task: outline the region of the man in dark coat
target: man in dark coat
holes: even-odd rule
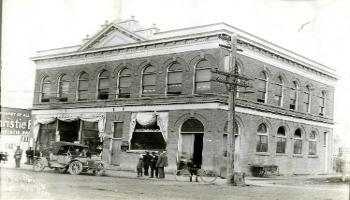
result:
[[[29,149],[26,151],[27,163],[28,164],[30,165],[33,164],[33,160],[34,152],[30,146]]]
[[[148,151],[145,152],[147,153],[143,156],[144,168],[144,175],[147,176],[149,175],[149,166],[151,165],[151,161],[152,157]]]
[[[156,152],[152,152],[152,156],[150,168],[151,168],[151,176],[149,177],[153,178],[155,174],[156,179],[157,177],[158,179],[158,168],[156,166],[158,159],[158,153]]]
[[[164,167],[168,166],[168,159],[166,151],[163,151],[160,155],[157,162],[156,167],[158,168],[159,178],[165,178]]]

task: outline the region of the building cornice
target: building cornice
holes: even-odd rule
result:
[[[51,109],[53,108],[43,109],[34,109],[31,114],[35,116],[38,115],[66,114],[73,113],[104,113],[127,112],[143,112],[150,111],[154,112],[161,111],[186,110],[206,110],[211,109],[224,110],[228,110],[228,105],[218,102],[207,102],[205,103],[188,103],[170,104],[148,105],[117,105],[105,106],[97,107],[99,106],[89,107],[61,108]],[[288,121],[322,127],[333,128],[333,124],[323,122],[304,119],[293,116],[287,116],[276,113],[272,113],[254,109],[246,107],[237,106],[236,111],[238,113],[260,116],[279,120]]]
[[[145,97],[139,98],[121,99],[101,100],[97,100],[81,102],[67,102],[45,103],[35,104],[32,110],[40,110],[63,109],[92,108],[99,107],[122,107],[143,106],[147,107],[151,106],[153,109],[153,106],[169,106],[173,105],[177,108],[175,105],[190,105],[194,104],[198,105],[203,104],[218,103],[221,105],[227,105],[227,95],[208,94],[207,96],[195,95],[188,95],[165,97],[167,96],[159,97]],[[300,119],[305,120],[330,124],[334,123],[331,118],[324,117],[308,113],[304,113],[285,109],[285,108],[276,107],[268,104],[263,104],[243,99],[237,99],[237,107],[255,110],[259,112],[263,112],[270,113],[287,117],[292,117]],[[221,109],[228,109],[226,108],[220,108]]]
[[[154,56],[148,51],[158,49],[160,50],[165,48],[165,52],[158,51],[160,55],[172,53],[179,53],[182,51],[190,51],[211,48],[219,48],[219,44],[225,41],[219,37],[222,35],[230,35],[233,33],[225,29],[222,29],[209,32],[171,37],[153,40],[144,41],[130,44],[94,49],[89,49],[82,51],[78,51],[33,57],[32,60],[36,62],[37,66],[37,69],[44,68],[50,68],[50,64],[46,67],[41,63],[53,63],[52,67],[60,67],[64,66],[106,61],[119,60],[126,55],[130,55],[128,59],[140,57]],[[242,36],[238,36],[238,47],[244,49],[255,52],[258,55],[265,56],[289,66],[311,72],[329,79],[336,81],[339,77],[334,70],[320,64],[312,65],[308,62],[297,59],[269,47],[264,46]],[[194,48],[193,44],[201,44],[205,46],[199,46]],[[106,58],[106,60],[101,59],[93,60],[94,57],[99,58]],[[209,41],[212,45],[206,46],[204,45]],[[217,44],[213,44],[213,40],[217,40]],[[86,58],[90,58],[92,61],[86,61]],[[191,46],[191,48],[186,48],[186,46]],[[114,59],[107,59],[114,57]]]

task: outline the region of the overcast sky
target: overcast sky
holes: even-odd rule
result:
[[[335,105],[335,119],[337,123],[335,131],[339,134],[350,133],[350,120],[348,116],[350,106],[348,106],[350,86],[350,69],[348,65],[349,51],[345,48],[350,46],[350,0],[25,0],[24,0],[3,0],[2,65],[2,70],[1,74],[2,82],[1,94],[2,106],[28,108],[32,107],[35,70],[35,64],[29,59],[39,50],[55,48],[79,44],[87,34],[92,35],[100,29],[105,20],[126,19],[133,15],[142,24],[149,27],[154,23],[162,30],[166,30],[219,22],[225,22],[321,63],[336,69],[342,77],[337,86]]]

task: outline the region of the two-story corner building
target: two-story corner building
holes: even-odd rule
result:
[[[238,36],[238,64],[239,73],[253,78],[254,93],[241,93],[237,95],[236,108],[236,156],[239,160],[238,166],[242,172],[250,173],[250,166],[256,164],[271,164],[278,165],[281,174],[329,173],[331,169],[331,161],[334,87],[337,77],[334,70],[224,23],[213,24],[167,31],[161,31],[155,27],[144,28],[133,18],[129,20],[107,23],[93,36],[85,39],[82,45],[37,52],[37,56],[31,59],[36,63],[36,75],[33,111],[33,131],[37,146],[41,148],[49,145],[53,141],[74,141],[89,145],[93,153],[102,152],[103,160],[112,165],[117,165],[124,169],[134,169],[140,153],[147,151],[167,150],[169,159],[168,171],[175,169],[179,158],[191,158],[206,168],[211,167],[225,175],[227,144],[228,95],[225,85],[211,80],[214,75],[212,69],[228,70],[228,57],[230,52],[221,46],[227,44],[226,38],[235,32]]]

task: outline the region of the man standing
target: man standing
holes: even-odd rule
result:
[[[30,146],[29,149],[26,151],[27,163],[28,164],[30,165],[33,164],[33,160],[34,152]]]
[[[18,168],[20,167],[20,163],[22,156],[23,150],[19,148],[21,147],[19,146],[17,146],[17,148],[15,152],[14,157],[16,165],[17,169]]]
[[[158,153],[154,152],[152,152],[152,157],[150,166],[151,170],[151,178],[155,177],[154,176],[154,174],[157,179],[158,177],[158,168],[156,166],[158,159]]]
[[[149,167],[151,163],[152,156],[150,155],[148,151],[145,152],[147,153],[143,156],[144,168],[144,175],[147,176],[149,175]]]
[[[160,155],[157,162],[156,167],[158,168],[159,178],[165,178],[164,167],[168,166],[168,157],[167,159],[166,151],[163,151]]]

